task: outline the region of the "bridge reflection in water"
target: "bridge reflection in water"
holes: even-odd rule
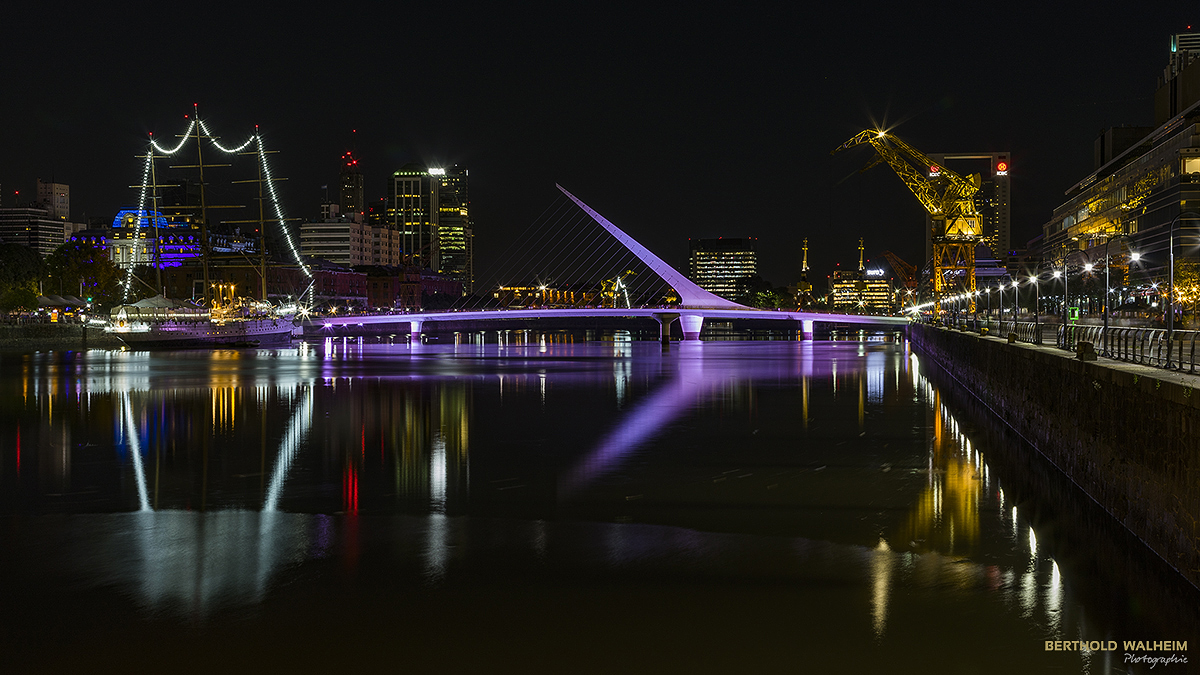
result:
[[[163,354],[104,352],[30,355],[0,364],[0,506],[43,532],[57,532],[72,546],[40,558],[28,548],[5,550],[11,561],[47,569],[45,584],[64,574],[131,595],[148,613],[205,617],[231,607],[266,606],[282,594],[325,593],[331,578],[349,574],[374,587],[461,588],[479,576],[514,574],[525,583],[544,574],[653,586],[664,575],[707,589],[714,579],[770,583],[801,600],[815,587],[838,598],[804,626],[835,642],[852,643],[860,620],[878,648],[911,633],[913,617],[927,610],[984,611],[993,629],[978,640],[1068,639],[1102,626],[1119,631],[1122,616],[1084,616],[1083,598],[1068,594],[1053,535],[1034,530],[1026,508],[990,461],[1005,448],[983,448],[901,342],[691,343],[664,355],[654,344],[617,339],[604,343],[393,345],[334,339],[293,349]],[[1108,654],[1073,654],[1083,666],[1106,670]],[[35,514],[86,513],[64,522]],[[943,614],[928,625],[947,629]]]

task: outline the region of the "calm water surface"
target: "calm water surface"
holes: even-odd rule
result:
[[[295,345],[292,349],[157,353],[108,351],[0,354],[0,648],[17,671],[143,666],[186,672],[375,667],[416,672],[812,672],[1149,672],[1115,651],[1046,652],[1045,640],[1199,640],[1195,592],[1170,575],[980,406],[938,379],[903,341],[691,343],[663,352],[656,343],[622,340],[576,344],[564,335],[533,343],[416,345],[340,340]],[[1191,672],[1175,664],[1153,672]]]

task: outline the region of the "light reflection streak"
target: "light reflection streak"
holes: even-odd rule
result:
[[[280,497],[290,468],[295,458],[301,442],[311,427],[312,412],[311,391],[306,385],[303,389],[303,395],[293,414],[291,422],[281,440],[277,457],[268,486],[267,494],[262,511],[270,513],[277,510]]]
[[[1051,577],[1046,589],[1045,606],[1048,621],[1052,636],[1058,636],[1060,632],[1061,609],[1063,598],[1063,587],[1060,572],[1056,561],[1051,560]]]
[[[447,504],[447,486],[448,478],[447,474],[448,468],[445,437],[440,431],[434,434],[432,442],[432,454],[430,464],[430,498],[432,510],[437,513],[445,513]]]
[[[140,440],[138,432],[133,420],[129,392],[124,392],[121,399],[126,437],[133,462],[140,506],[139,511],[147,512],[151,511],[148,496],[147,484],[141,455]]]
[[[427,519],[426,543],[424,552],[425,566],[425,576],[428,583],[435,584],[444,580],[446,573],[446,566],[449,555],[449,545],[450,533],[448,516],[443,513],[431,513]]]
[[[871,567],[872,571],[872,615],[874,632],[877,640],[882,639],[886,630],[892,571],[894,564],[893,555],[885,540],[881,537],[879,543],[872,553]]]
[[[202,615],[221,602],[260,602],[268,587],[270,577],[281,561],[304,553],[307,549],[306,517],[278,513],[278,504],[290,467],[311,424],[312,406],[310,389],[306,386],[281,442],[262,512],[258,514],[241,511],[207,513],[173,510],[154,511],[149,504],[146,477],[141,457],[140,440],[134,420],[129,392],[121,394],[122,427],[132,458],[140,504],[137,538],[141,550],[139,571],[129,570],[136,576],[143,601],[153,606],[174,602]],[[257,549],[257,556],[247,556],[245,551]]]

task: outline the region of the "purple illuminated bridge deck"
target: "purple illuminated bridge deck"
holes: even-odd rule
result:
[[[675,308],[626,308],[516,309],[364,315],[325,318],[313,323],[331,327],[338,326],[409,323],[411,335],[420,335],[426,322],[463,322],[575,317],[582,318],[654,318],[660,325],[662,338],[669,338],[671,323],[678,318],[685,340],[698,340],[705,319],[790,321],[800,323],[805,337],[811,339],[815,323],[860,324],[879,326],[905,326],[910,319],[900,316],[861,315],[767,310],[751,308],[720,297],[701,288],[566,190],[558,186],[563,193],[673,288],[680,298],[680,305]]]

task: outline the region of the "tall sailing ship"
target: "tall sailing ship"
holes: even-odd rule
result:
[[[266,162],[261,137],[256,133],[238,148],[223,148],[209,132],[197,114],[175,149],[163,149],[152,139],[145,161],[142,189],[138,213],[132,221],[137,229],[133,237],[135,255],[129,262],[124,288],[127,299],[135,277],[132,270],[136,262],[137,243],[143,241],[140,230],[143,219],[156,228],[162,219],[158,209],[158,187],[155,159],[175,155],[190,138],[196,141],[197,164],[174,167],[199,169],[199,247],[196,255],[203,269],[202,298],[195,300],[176,300],[163,296],[162,271],[163,265],[158,244],[160,237],[154,236],[153,262],[159,295],[112,308],[108,331],[130,346],[137,348],[189,348],[223,346],[266,346],[288,344],[296,328],[291,317],[280,314],[267,300],[267,269],[264,204],[270,199],[281,228],[284,223],[272,182]],[[256,155],[259,178],[234,182],[258,184],[259,217],[254,220],[236,220],[223,223],[257,223],[259,264],[257,268],[261,281],[261,301],[236,297],[233,284],[218,283],[211,277],[209,263],[215,257],[210,241],[208,211],[212,208],[228,208],[208,204],[204,169],[229,164],[204,164],[201,139],[228,154]],[[284,234],[301,269],[311,278],[285,228]],[[152,211],[146,211],[148,195]],[[253,143],[254,150],[245,151]],[[143,255],[151,253],[143,248]]]

